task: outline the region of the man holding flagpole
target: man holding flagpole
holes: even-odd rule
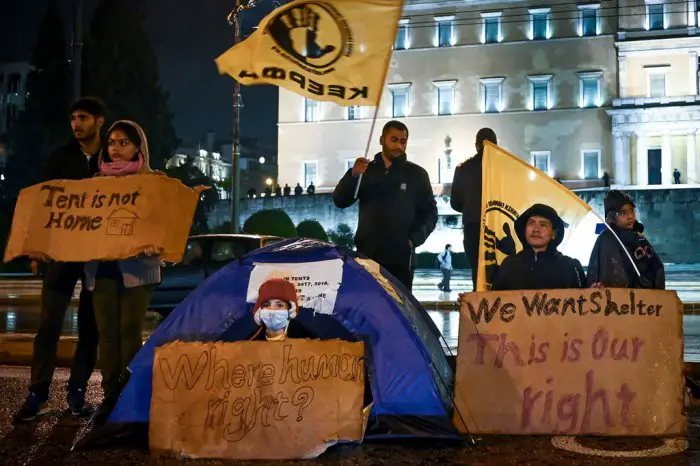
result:
[[[437,221],[437,207],[429,177],[425,169],[407,160],[405,152],[409,133],[407,127],[399,121],[390,121],[384,126],[380,140],[382,151],[371,161],[359,157],[337,185],[333,194],[334,204],[340,208],[348,208],[359,198],[359,220],[355,240],[358,251],[379,263],[410,290],[412,286],[415,264],[415,248],[423,244],[435,228]],[[361,174],[363,179],[356,199],[354,194]]]

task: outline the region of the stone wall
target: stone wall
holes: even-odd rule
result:
[[[681,186],[677,188],[627,190],[638,207],[639,219],[646,227],[645,233],[665,263],[696,263],[700,261],[700,188],[689,188]],[[346,223],[355,231],[357,224],[358,209],[357,204],[347,209],[338,209],[333,205],[330,194],[320,194],[313,196],[299,196],[246,200],[241,202],[240,225],[253,213],[266,209],[284,209],[296,224],[306,219],[314,219],[320,222],[327,231],[336,228],[339,223]],[[455,252],[462,251],[461,218],[449,208],[448,199],[440,196],[438,203],[440,218],[438,226],[422,250],[432,252],[440,252],[446,243],[453,244]],[[587,190],[578,192],[579,196],[599,213],[603,214],[604,190]],[[224,201],[209,215],[209,222],[211,227],[221,224],[229,219],[230,206],[228,201]]]

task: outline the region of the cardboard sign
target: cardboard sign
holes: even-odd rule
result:
[[[331,260],[297,263],[256,263],[251,273],[247,293],[247,302],[253,302],[257,300],[259,287],[267,280],[275,278],[281,278],[292,283],[296,286],[300,306],[305,308],[312,309],[316,312],[331,315],[334,309],[338,291],[342,279],[343,263],[341,259],[332,259]]]
[[[635,436],[678,435],[686,433],[686,420],[683,414],[683,348],[682,309],[675,292],[665,291],[621,289],[586,289],[471,293],[462,298],[455,396],[455,425],[464,432],[466,422],[469,432],[487,434],[545,434]]]
[[[7,262],[17,257],[43,255],[57,261],[113,260],[134,257],[150,248],[161,249],[160,259],[178,263],[182,258],[198,199],[205,187],[188,188],[178,180],[155,174],[145,174],[120,177],[99,177],[82,180],[58,180],[42,183],[21,190],[17,203],[9,239],[3,260]]]
[[[284,341],[251,341],[228,343],[191,343],[175,342],[156,349],[153,367],[153,392],[150,411],[149,444],[154,454],[173,454],[196,458],[261,459],[286,459],[316,457],[337,441],[360,441],[363,435],[364,369],[364,344],[335,340],[328,341],[291,339]]]

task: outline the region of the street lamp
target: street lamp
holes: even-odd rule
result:
[[[239,163],[240,151],[239,147],[240,143],[240,127],[239,123],[241,102],[240,82],[234,78],[233,105],[233,131],[232,154],[232,169],[231,224],[232,233],[238,233],[239,227],[239,221],[238,217],[239,209],[240,187],[240,168]],[[227,18],[229,24],[234,26],[234,35],[233,46],[235,47],[241,41],[240,15],[243,10],[251,8],[255,6],[257,0],[236,0],[236,8],[230,12]]]
[[[273,182],[274,181],[270,178],[267,178],[265,182],[267,186],[271,186]]]
[[[261,156],[259,159],[259,163],[262,164],[264,164],[266,160],[265,157]]]

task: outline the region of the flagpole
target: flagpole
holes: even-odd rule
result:
[[[379,105],[376,105],[374,111],[369,134],[364,153],[364,158],[367,158],[370,147],[372,135],[374,130],[377,118],[378,117]],[[360,173],[358,179],[355,190],[354,195],[354,199],[357,199],[359,192],[360,186],[362,181],[363,173]],[[380,100],[381,98],[381,92],[380,94]]]

